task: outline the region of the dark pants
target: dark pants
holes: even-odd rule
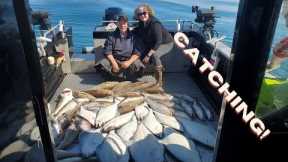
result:
[[[162,64],[161,57],[167,54],[172,50],[174,46],[174,42],[170,42],[170,43],[161,44],[159,47],[151,57],[150,59],[150,63],[156,67],[160,67],[164,66]],[[151,49],[145,46],[145,43],[139,39],[137,41],[137,48],[140,50],[141,54],[141,61],[146,56]]]
[[[96,64],[96,69],[105,73],[111,76],[111,77],[115,77],[115,79],[134,80],[141,76],[141,72],[144,67],[145,67],[141,61],[139,59],[137,60],[133,63],[126,69],[121,69],[120,67],[120,71],[118,73],[114,73],[112,72],[112,68],[111,64],[107,58],[103,56]],[[119,64],[122,61],[115,59]]]

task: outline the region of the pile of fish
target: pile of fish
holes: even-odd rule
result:
[[[215,121],[215,114],[196,98],[187,95],[179,94],[172,95],[164,92],[164,90],[156,84],[148,82],[128,82],[130,81],[118,82],[104,82],[88,90],[74,91],[67,88],[59,95],[55,109],[50,108],[50,125],[55,144],[57,157],[60,161],[83,161],[91,159],[101,162],[110,162],[114,161],[123,162],[133,161],[138,162],[145,162],[149,161],[158,162],[170,162],[174,161],[193,162],[206,162],[205,153],[213,155],[213,149],[215,145],[216,135],[216,128],[206,123]]]

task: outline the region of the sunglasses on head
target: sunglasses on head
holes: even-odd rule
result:
[[[141,13],[137,13],[137,16],[147,15],[147,12],[143,12]]]

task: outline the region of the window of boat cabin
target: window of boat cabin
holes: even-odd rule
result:
[[[26,62],[25,54],[23,50],[19,31],[12,1],[10,0],[1,0],[0,3],[0,72],[1,76],[0,93],[0,132],[1,136],[0,143],[0,161],[45,161],[43,149],[41,146],[41,139],[33,108],[31,89],[28,74],[28,70]],[[30,155],[26,153],[30,151]]]
[[[278,114],[279,115],[287,116],[288,102],[288,58],[288,14],[288,2],[285,0],[283,2],[281,11],[278,22],[271,49],[269,55],[269,60],[266,67],[265,76],[262,83],[261,90],[256,108],[256,115],[262,117]]]

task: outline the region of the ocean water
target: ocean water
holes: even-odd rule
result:
[[[183,20],[195,20],[195,15],[191,11],[192,5],[197,5],[201,8],[207,8],[213,5],[217,12],[217,16],[215,30],[221,34],[226,36],[225,42],[230,46],[232,45],[234,31],[239,1],[240,0],[112,0],[48,0],[29,0],[31,8],[34,10],[44,10],[49,12],[49,16],[52,24],[57,24],[61,19],[64,20],[65,24],[73,27],[73,40],[75,52],[80,54],[82,47],[93,46],[93,38],[92,34],[96,25],[100,25],[105,9],[109,7],[120,7],[128,15],[130,20],[132,20],[134,10],[140,3],[149,3],[154,9],[157,17],[161,20],[174,20],[179,18]],[[280,15],[272,46],[288,33],[288,29],[285,25],[284,17]],[[287,74],[288,76],[288,69],[286,69]],[[288,64],[288,60],[284,67]]]

